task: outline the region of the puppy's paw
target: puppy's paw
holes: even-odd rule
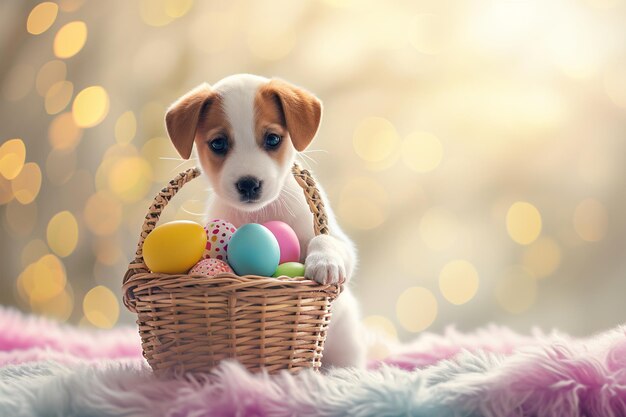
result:
[[[332,253],[324,252],[312,252],[306,257],[305,264],[305,277],[313,280],[321,284],[343,284],[346,279],[346,269],[342,258]]]

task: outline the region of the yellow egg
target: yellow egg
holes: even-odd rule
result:
[[[206,232],[202,226],[194,222],[181,220],[167,223],[157,227],[146,237],[143,247],[143,256],[145,263],[152,272],[171,274],[184,274],[201,259],[207,242]]]

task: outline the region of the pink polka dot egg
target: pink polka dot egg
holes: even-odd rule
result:
[[[207,242],[203,257],[204,258],[211,258],[227,262],[228,259],[227,254],[228,245],[233,234],[237,230],[233,224],[224,220],[216,219],[211,221],[204,227],[207,235]]]
[[[217,275],[221,273],[233,273],[233,271],[229,265],[225,262],[221,260],[210,258],[200,260],[189,272],[189,275],[196,275],[213,276]]]

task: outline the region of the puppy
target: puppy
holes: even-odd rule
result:
[[[208,219],[218,218],[227,219],[237,227],[247,223],[261,223],[271,220],[280,220],[290,225],[299,237],[302,253],[300,261],[306,264],[305,276],[320,283],[345,283],[344,291],[333,304],[333,317],[328,331],[323,360],[324,367],[365,366],[365,351],[359,318],[358,304],[347,286],[356,266],[356,251],[354,245],[339,227],[329,205],[325,205],[328,216],[330,235],[314,236],[311,214],[301,189],[291,174],[291,168],[298,152],[305,150],[314,138],[321,122],[322,106],[320,100],[310,93],[283,81],[245,74],[240,74],[224,78],[213,86],[202,84],[179,99],[168,109],[165,119],[168,134],[181,157],[189,160],[194,144],[197,158],[214,192],[208,206]],[[320,189],[323,199],[327,201],[324,192]]]

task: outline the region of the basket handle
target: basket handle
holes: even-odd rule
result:
[[[142,228],[134,259],[129,265],[128,269],[123,279],[123,285],[133,276],[140,273],[150,273],[144,262],[143,255],[143,245],[146,237],[154,230],[162,212],[169,202],[185,184],[199,176],[202,172],[197,168],[191,168],[180,173],[164,188],[155,196],[146,216]],[[315,235],[328,234],[328,221],[321,195],[311,174],[308,170],[302,169],[294,162],[292,173],[297,183],[301,187],[310,210],[313,215],[313,226]],[[130,311],[135,311],[134,298],[131,287],[124,285],[125,293],[123,299],[125,305]]]

